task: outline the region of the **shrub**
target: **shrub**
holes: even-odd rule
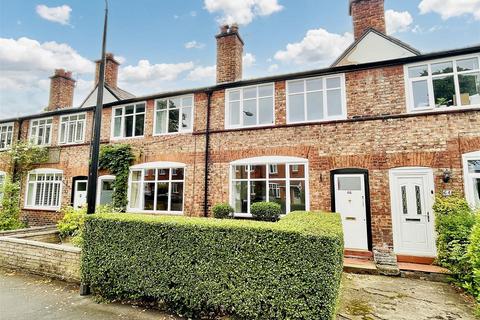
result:
[[[215,218],[222,219],[229,218],[234,213],[234,209],[227,203],[221,203],[223,204],[218,204],[213,207],[212,209],[213,215]]]
[[[57,227],[59,231],[62,238],[65,238],[71,236],[75,236],[80,230],[83,227],[87,211],[86,208],[75,209],[70,206],[63,207],[61,211],[64,217],[57,223]]]
[[[472,230],[470,238],[470,243],[467,248],[467,255],[472,268],[472,282],[471,286],[468,291],[472,293],[476,299],[478,304],[479,304],[477,312],[480,312],[480,212],[477,212],[476,217],[476,223]]]
[[[282,213],[282,210],[280,204],[271,202],[258,202],[251,205],[250,210],[252,215],[254,219],[261,221],[277,221]]]
[[[20,219],[20,208],[19,204],[20,198],[20,184],[17,182],[12,182],[8,176],[3,183],[1,187],[0,185],[2,195],[0,213],[0,231],[20,229],[25,227],[25,225]]]
[[[213,316],[227,314],[246,319],[332,319],[335,312],[342,270],[343,254],[343,238],[340,218],[337,214],[296,212],[290,214],[276,224],[248,220],[218,219],[118,214],[104,214],[87,217],[84,233],[85,240],[82,258],[82,280],[91,286],[93,292],[104,298],[129,300],[146,299],[165,302],[170,309],[189,317]]]

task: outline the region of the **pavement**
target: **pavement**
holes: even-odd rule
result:
[[[474,320],[474,304],[471,299],[457,291],[449,284],[414,279],[356,274],[344,274],[342,285],[342,294],[338,320],[468,320]],[[87,319],[91,320],[130,319],[148,320],[152,319],[161,320],[179,320],[180,318],[154,310],[124,304],[112,303],[97,303],[92,296],[80,297],[78,285],[69,284],[64,282],[16,272],[0,269],[0,320],[41,320],[45,319],[80,320]]]

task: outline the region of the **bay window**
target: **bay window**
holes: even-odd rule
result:
[[[112,138],[124,138],[141,137],[144,135],[145,109],[145,103],[141,103],[133,104],[115,108],[113,108],[112,113]]]
[[[13,132],[13,123],[3,123],[5,124],[0,124],[0,150],[4,150],[10,148],[12,144]]]
[[[183,164],[166,162],[157,162],[155,163],[149,163],[138,165],[131,167],[129,181],[129,200],[128,211],[133,212],[160,213],[182,214],[184,203],[184,177],[185,169]]]
[[[30,121],[30,126],[29,139],[31,143],[36,145],[47,146],[51,144],[52,128],[52,118],[46,118],[44,119],[36,119]]]
[[[60,208],[61,201],[62,181],[63,172],[61,170],[51,169],[38,169],[29,172],[27,179],[27,183],[25,205],[26,208],[38,209],[55,210]]]
[[[85,114],[76,114],[74,115],[62,116],[60,119],[59,144],[66,144],[83,143],[84,139],[86,118]]]
[[[344,75],[337,75],[335,76],[321,77],[304,79],[287,81],[287,123],[312,122],[326,120],[331,120],[346,119],[346,113]]]
[[[193,95],[189,95],[174,98],[160,99],[155,101],[154,135],[158,135],[170,133],[187,132],[191,132],[193,125],[193,102],[194,98]]]
[[[410,111],[417,111],[437,109],[446,109],[458,107],[480,106],[480,55],[473,55],[475,56],[461,57],[456,59],[440,60],[429,62],[418,63],[413,65],[406,66],[406,73],[408,93],[408,106]]]
[[[300,158],[286,157],[258,157],[236,161],[231,164],[230,203],[234,209],[236,216],[242,216],[246,217],[250,216],[250,208],[253,203],[258,202],[274,202],[280,204],[284,214],[297,210],[308,210],[308,189],[307,164],[306,160]]]
[[[225,124],[226,128],[235,128],[274,125],[274,84],[262,84],[264,85],[259,85],[226,90]]]

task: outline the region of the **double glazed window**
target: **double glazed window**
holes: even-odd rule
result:
[[[82,143],[84,140],[85,124],[86,118],[85,114],[75,114],[77,115],[62,116],[60,120],[60,131],[59,144],[67,144]]]
[[[113,128],[112,133],[114,138],[121,138],[140,137],[144,135],[145,109],[145,103],[139,103],[137,104],[127,105],[122,107],[114,108],[113,111]]]
[[[60,206],[62,179],[62,173],[57,170],[47,171],[49,170],[43,170],[39,171],[33,171],[28,174],[27,188],[26,207],[30,208],[45,209],[58,209]]]
[[[287,81],[287,109],[288,123],[309,122],[340,119],[345,118],[344,87],[344,80],[343,76],[334,76],[332,77],[324,77]]]
[[[274,88],[273,84],[267,84],[228,90],[226,92],[226,128],[233,128],[255,126],[264,126],[274,124]]]
[[[166,99],[156,100],[154,134],[157,135],[169,133],[186,132],[192,132],[193,114],[193,95],[187,95],[189,96],[178,97]]]
[[[480,56],[473,56],[466,58],[460,58],[453,60],[447,60],[435,62],[419,64],[407,67],[407,73],[409,93],[409,107],[411,111],[429,110],[436,108],[445,108],[467,106],[480,105]]]
[[[464,177],[465,191],[466,197],[468,201],[472,207],[480,208],[480,150],[463,156],[464,162]]]
[[[10,148],[12,144],[13,130],[13,123],[8,123],[4,124],[0,124],[0,150],[2,150]]]
[[[29,139],[32,144],[41,145],[51,145],[52,127],[52,118],[47,118],[45,119],[41,119],[31,120],[30,125],[30,132]]]
[[[182,213],[184,200],[184,167],[179,167],[157,168],[153,166],[144,168],[133,168],[130,173],[129,198],[129,211],[154,212],[159,212]]]
[[[253,203],[260,202],[274,202],[280,204],[284,214],[296,210],[306,210],[307,192],[306,164],[284,163],[269,164],[244,164],[231,166],[231,204],[234,208],[236,214],[250,214],[250,207]]]

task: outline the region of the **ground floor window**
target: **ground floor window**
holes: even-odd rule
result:
[[[474,207],[480,208],[480,150],[475,152],[470,153],[463,155],[464,173],[464,177],[465,193],[467,201]]]
[[[256,202],[274,202],[280,204],[284,214],[297,210],[308,210],[308,187],[307,164],[306,160],[300,158],[286,157],[258,157],[236,161],[231,164],[231,180],[230,184],[231,196],[231,204],[238,216],[246,215],[250,215],[250,206]]]
[[[26,208],[43,209],[57,209],[60,207],[61,199],[62,179],[63,173],[61,170],[51,169],[40,169],[29,172],[27,180],[26,201]]]
[[[183,164],[166,162],[157,162],[138,165],[131,168],[129,180],[129,211],[149,212],[158,213],[176,213],[180,214],[183,212],[184,200],[184,183],[185,169]]]
[[[96,200],[97,205],[110,205],[113,203],[113,199],[114,187],[115,176],[107,175],[103,176],[98,177],[97,193],[97,202]]]

